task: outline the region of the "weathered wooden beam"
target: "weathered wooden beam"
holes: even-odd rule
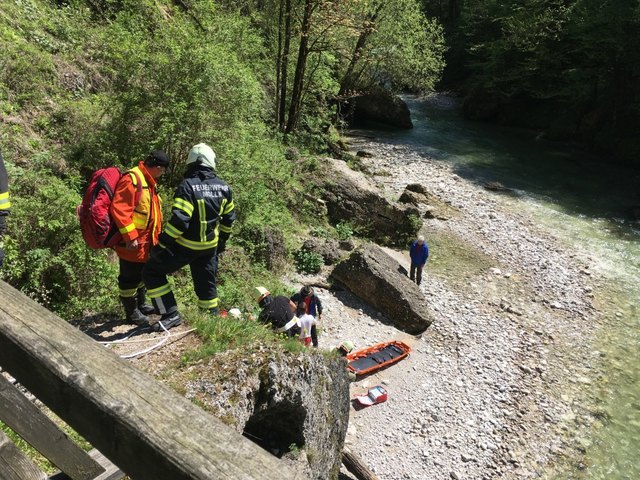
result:
[[[0,375],[0,419],[22,438],[73,480],[92,480],[105,471],[100,465],[72,441],[68,437],[60,428],[10,382]]]
[[[46,480],[46,474],[39,470],[37,466],[27,457],[21,451],[4,432],[0,431],[0,480]]]
[[[104,469],[103,473],[93,479],[94,480],[120,480],[125,477],[125,474],[120,470],[96,449],[92,449],[89,453],[89,456],[99,463]],[[72,480],[64,472],[60,472],[49,476],[48,480]]]
[[[280,479],[299,478],[277,459],[175,392],[118,357],[75,328],[9,285],[0,281],[0,363],[24,386],[128,475],[138,480]]]
[[[378,480],[378,478],[357,454],[347,449],[344,449],[342,455],[342,461],[346,469],[351,473],[359,480]]]

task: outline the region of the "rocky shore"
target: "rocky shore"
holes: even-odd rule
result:
[[[595,281],[588,256],[563,245],[518,206],[518,198],[459,177],[446,165],[434,161],[405,146],[380,143],[368,138],[349,138],[351,152],[362,151],[361,168],[371,174],[386,196],[396,201],[408,183],[418,183],[458,213],[445,220],[426,213],[423,233],[432,251],[421,288],[435,321],[426,332],[415,337],[393,328],[391,320],[368,308],[349,293],[316,289],[325,306],[321,327],[321,347],[328,348],[350,339],[359,348],[390,339],[403,339],[414,348],[409,358],[377,374],[351,384],[351,394],[364,393],[370,387],[381,383],[390,392],[388,402],[359,410],[351,409],[346,445],[363,459],[380,479],[522,479],[547,477],[550,470],[581,450],[573,429],[590,424],[594,416],[583,410],[580,393],[589,382],[600,353],[589,348],[599,319],[592,303]],[[406,252],[389,251],[402,264],[409,266]],[[295,285],[313,280],[304,277],[291,279]],[[342,479],[354,478],[343,468]]]

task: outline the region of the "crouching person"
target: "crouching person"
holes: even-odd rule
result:
[[[273,297],[267,289],[263,287],[257,287],[258,303],[261,310],[257,320],[266,325],[270,325],[276,332],[285,334],[290,337],[293,337],[300,334],[300,329],[298,325],[298,320],[295,314],[296,305],[285,296],[277,296]]]

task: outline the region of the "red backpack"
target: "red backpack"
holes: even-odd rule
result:
[[[118,167],[109,167],[95,171],[92,175],[89,184],[84,194],[82,203],[78,206],[76,212],[79,220],[82,233],[86,243],[92,249],[111,248],[122,241],[122,237],[110,214],[110,208],[118,181],[127,173],[122,173]],[[137,178],[137,189],[134,199],[135,205],[139,203],[142,190],[142,182]]]

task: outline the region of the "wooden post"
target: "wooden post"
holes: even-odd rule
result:
[[[378,478],[367,466],[358,455],[345,448],[342,455],[342,461],[347,470],[353,474],[358,480],[378,480]]]
[[[47,475],[40,471],[37,467],[30,459],[26,457],[4,432],[0,431],[0,480],[47,480]]]
[[[121,359],[75,328],[9,285],[0,281],[0,363],[24,386],[128,475],[138,480],[208,480],[213,478],[281,480],[299,478],[277,459],[215,418],[170,389]]]
[[[92,480],[105,470],[72,441],[67,436],[63,431],[13,385],[0,374],[0,419],[57,467],[68,475],[72,480]]]

